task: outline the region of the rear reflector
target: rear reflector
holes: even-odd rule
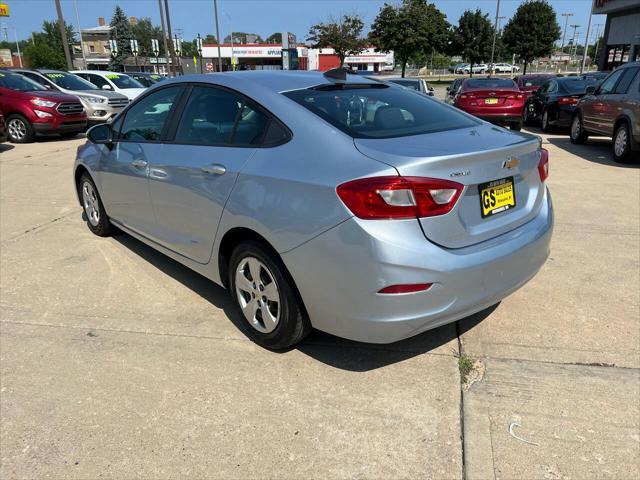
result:
[[[388,286],[382,289],[377,293],[381,294],[394,294],[413,293],[428,290],[432,285],[432,283],[425,283],[421,284],[414,284],[396,285]]]
[[[336,190],[339,197],[354,215],[363,219],[398,219],[419,218],[442,215],[448,213],[454,207],[464,188],[462,184],[448,180],[419,177],[408,177],[386,176],[365,178],[348,182],[338,186]]]
[[[538,166],[539,175],[542,182],[545,182],[549,175],[549,160],[548,151],[542,147],[540,150],[540,158]]]

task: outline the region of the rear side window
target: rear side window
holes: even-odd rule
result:
[[[616,84],[618,80],[624,72],[623,70],[616,70],[609,75],[603,82],[599,90],[598,94],[609,94],[613,92]]]
[[[626,94],[630,86],[637,74],[640,68],[626,68],[620,80],[616,86],[614,93],[619,94]]]
[[[168,87],[155,92],[143,98],[127,110],[120,132],[120,139],[135,142],[149,142],[160,141],[164,127],[177,97],[180,91],[180,87]]]
[[[306,89],[287,92],[283,94],[303,106],[350,136],[357,138],[389,138],[424,134],[438,131],[465,128],[475,126],[479,123],[451,107],[410,90],[382,85],[350,85],[346,86],[331,86],[313,89]]]
[[[213,87],[195,86],[185,107],[178,126],[175,137],[175,142],[180,143],[200,145],[255,145],[260,144],[270,118],[257,107],[243,97],[227,90]]]

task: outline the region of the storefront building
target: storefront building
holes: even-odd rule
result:
[[[640,60],[640,0],[593,0],[592,14],[607,14],[603,39],[603,47],[600,51],[597,59],[599,70],[609,71],[624,63]]]
[[[383,53],[385,52],[376,52],[374,48],[370,47],[358,55],[345,57],[345,66],[354,70],[376,72],[380,72],[388,70],[393,70],[394,62],[393,52]],[[331,47],[322,49],[309,49],[309,70],[314,70],[325,71],[333,68],[337,68],[340,64],[339,58]]]
[[[220,44],[220,55],[222,59],[223,70],[278,70],[282,69],[282,44]],[[213,71],[217,70],[218,60],[218,46],[214,44],[207,44],[203,46],[203,71]],[[297,56],[297,69],[306,70],[308,65],[308,50],[306,47],[296,46]]]

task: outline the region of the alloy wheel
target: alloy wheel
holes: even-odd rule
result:
[[[100,219],[99,206],[99,202],[95,190],[93,186],[90,182],[84,182],[82,188],[83,206],[88,220],[92,226],[96,227],[99,223]]]
[[[235,275],[235,285],[237,300],[246,319],[252,327],[262,333],[270,333],[277,328],[280,317],[280,295],[278,287],[273,275],[264,263],[254,257],[245,257],[239,263]]]
[[[616,136],[614,142],[614,151],[615,155],[619,158],[623,157],[626,151],[628,138],[627,137],[627,131],[625,127],[620,127],[617,131]]]
[[[575,115],[572,122],[571,129],[571,138],[575,140],[579,138],[581,134],[581,124],[580,119],[578,115]]]
[[[23,121],[17,118],[15,118],[10,120],[7,126],[8,132],[11,138],[19,141],[24,139],[27,134],[27,127]]]

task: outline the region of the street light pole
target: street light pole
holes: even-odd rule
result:
[[[580,71],[581,76],[583,72],[585,67],[586,63],[587,52],[589,44],[589,38],[591,29],[592,15],[590,12],[588,23],[587,31],[584,48],[583,52],[583,56]]]
[[[490,71],[494,71],[493,63],[494,65],[494,59],[496,40],[497,36],[499,16],[500,0],[497,0],[496,14],[495,18],[494,29],[493,41],[491,53],[491,61],[489,67]]]
[[[173,47],[173,42],[170,42],[169,45],[171,57],[171,65],[173,72],[173,76],[175,77],[177,76],[177,72],[176,59],[175,50]],[[170,12],[169,7],[168,0],[164,0],[165,6],[166,18],[167,28],[167,32],[170,40],[172,37],[170,18]]]
[[[62,12],[60,2],[60,0],[55,0],[56,10],[57,10],[58,22],[66,60],[67,64],[68,70],[73,70],[73,65],[70,53],[67,36],[66,35],[66,30]]]
[[[214,13],[215,17],[216,35],[217,40],[218,60],[218,71],[222,73],[222,67],[221,50],[220,43],[219,26],[218,13],[217,0],[214,0]]]
[[[572,39],[572,47],[569,51],[570,55],[570,61],[573,62],[574,58],[574,53],[572,53],[572,49],[575,53],[576,41],[576,31],[579,26],[580,28],[580,25],[576,24],[570,25],[574,30],[573,32]]]
[[[166,63],[165,66],[168,75],[170,76],[170,72],[168,58],[168,52],[169,52],[168,48],[166,31],[165,26],[164,15],[163,11],[162,0],[158,0],[159,9],[160,13],[161,25],[165,58]]]
[[[77,6],[77,2],[78,1],[74,0],[74,6],[76,18],[76,23],[78,31],[80,38],[80,43],[83,62],[83,67],[86,71],[87,67],[87,64],[85,52],[84,47],[80,25],[78,10]]]
[[[564,53],[565,39],[566,35],[566,31],[569,18],[569,17],[573,16],[573,13],[562,13],[561,16],[565,17],[565,22],[562,39],[561,52]]]

